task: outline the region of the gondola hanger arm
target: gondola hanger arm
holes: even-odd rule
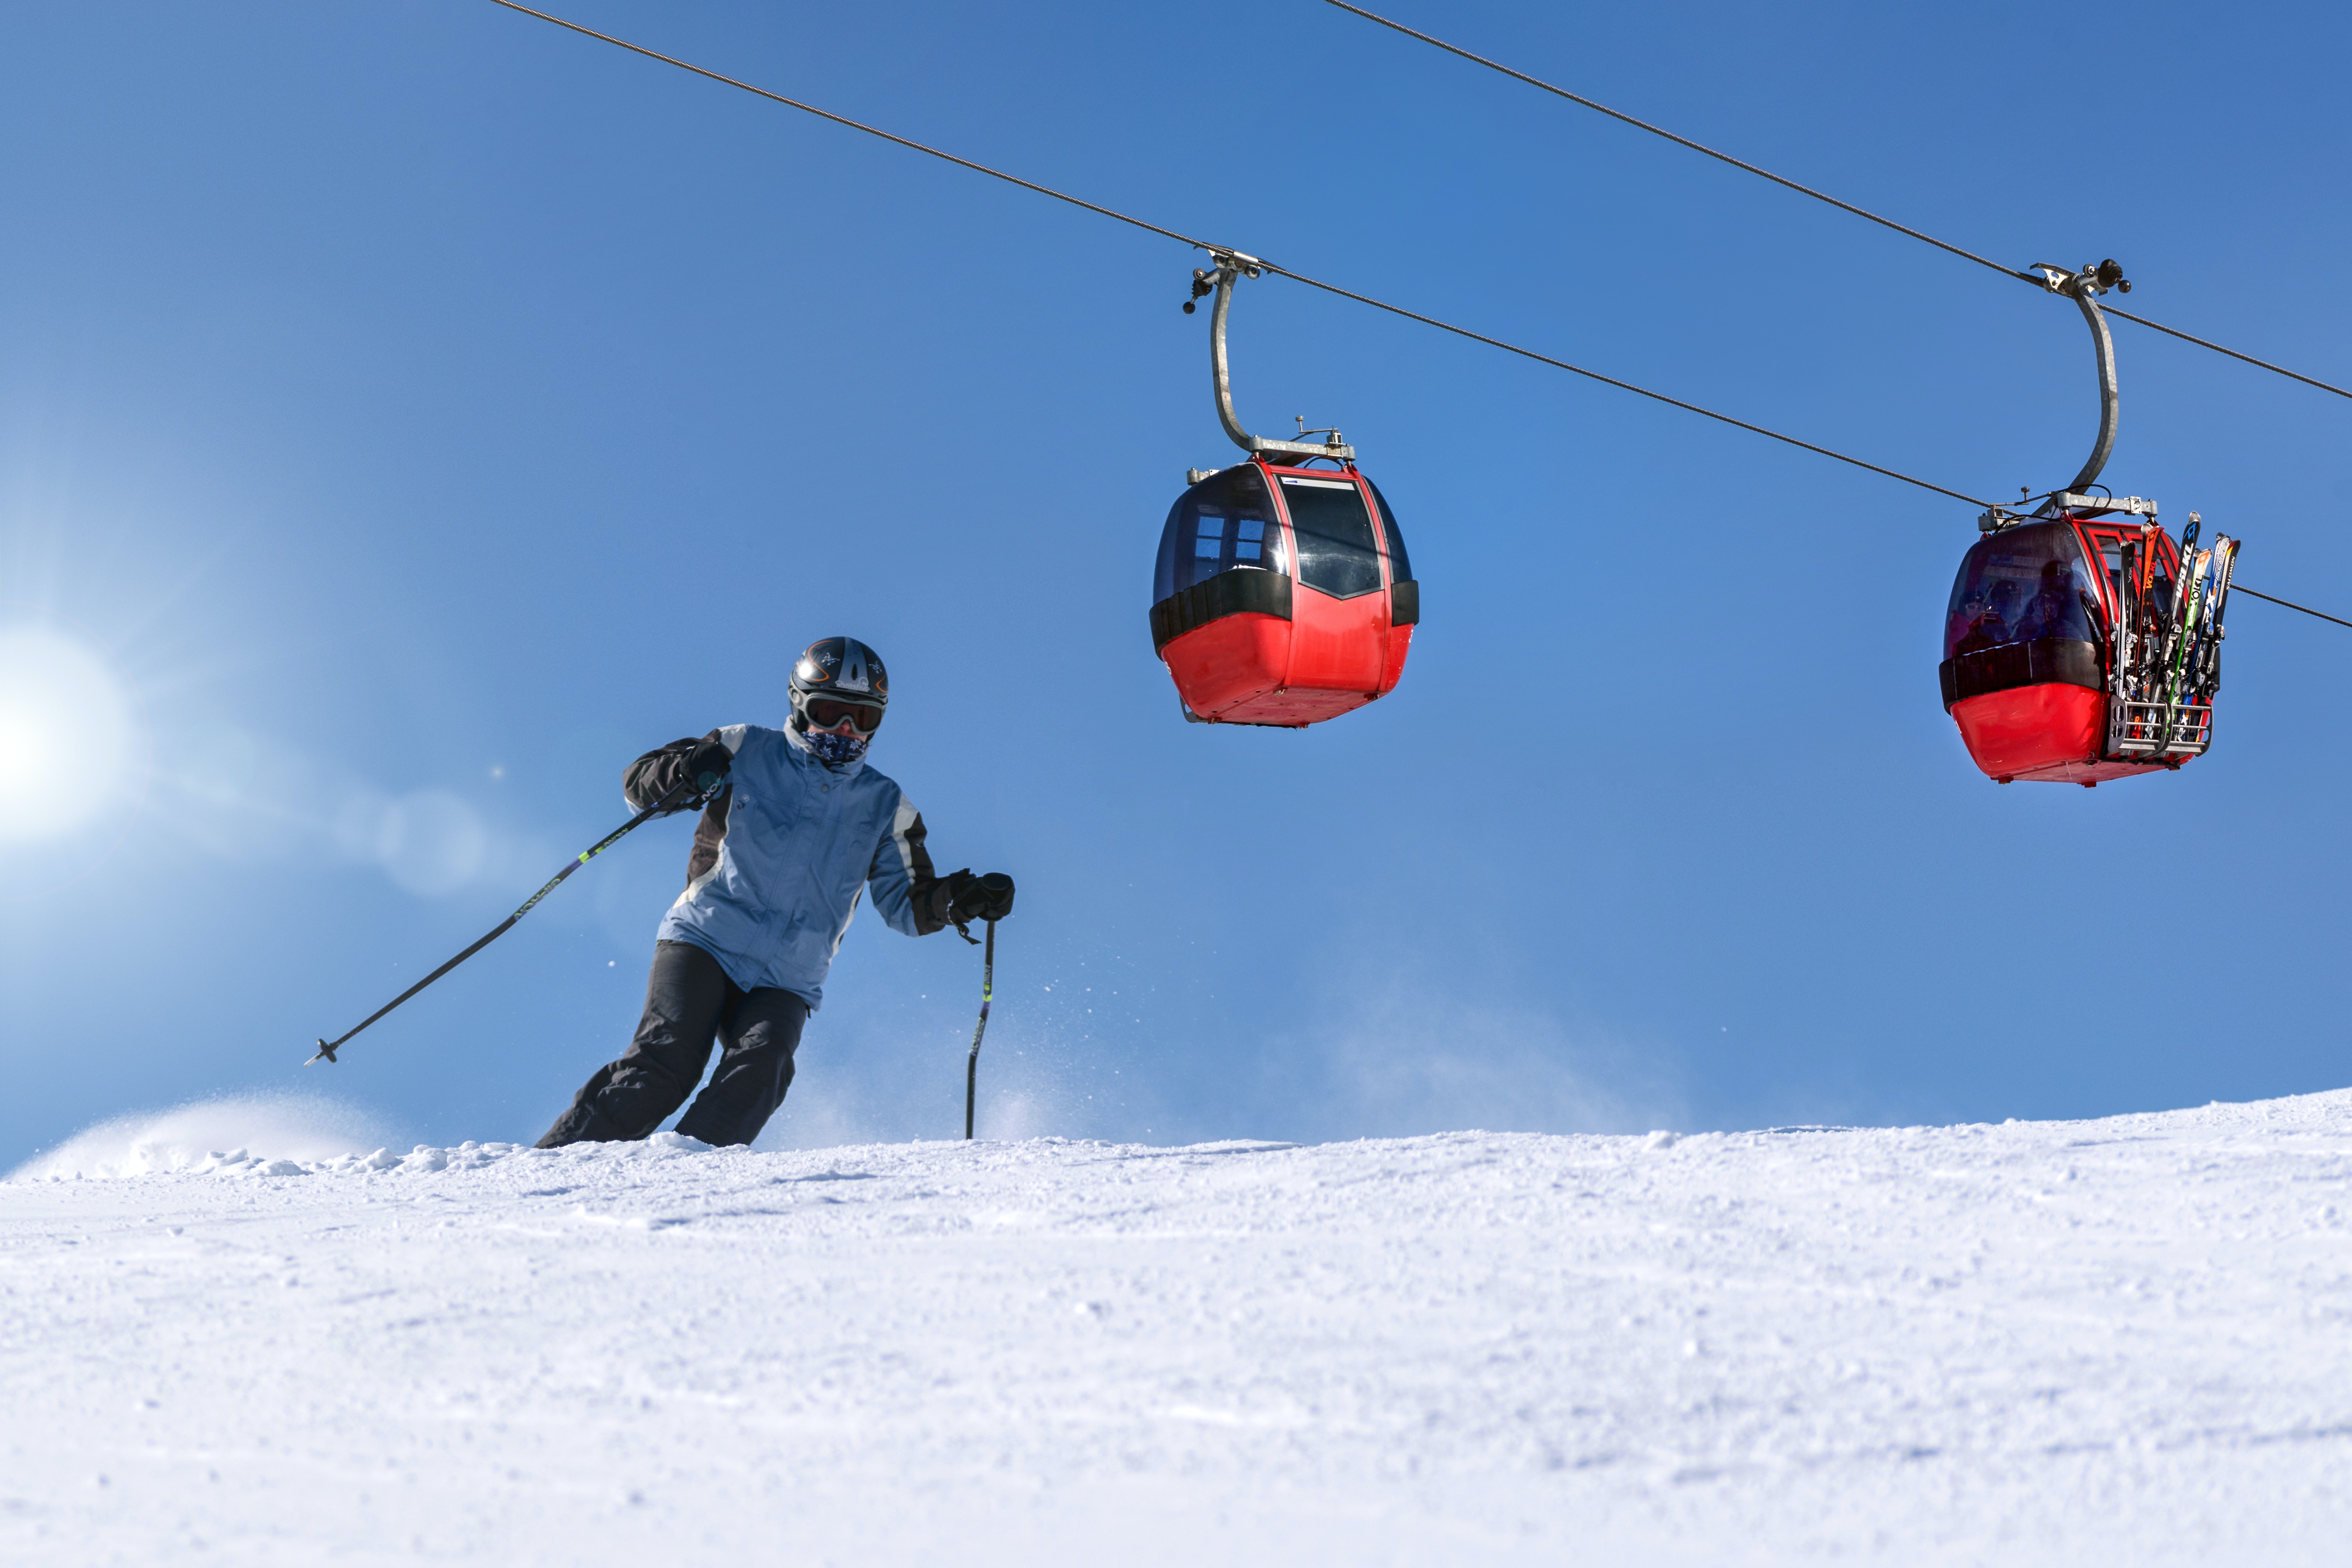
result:
[[[2052,515],[2069,510],[2083,510],[2077,503],[2097,500],[2085,493],[2096,483],[2112,453],[2119,425],[2119,395],[2112,337],[2096,299],[2113,288],[2127,293],[2131,287],[2119,264],[2111,258],[2073,271],[2046,264],[2033,264],[2045,289],[2071,298],[2078,306],[2093,335],[2101,397],[2101,424],[2093,451],[2073,480],[2047,500],[2043,510]]]
[[[1219,419],[1229,439],[1251,457],[1272,455],[1297,458],[1322,458],[1352,462],[1355,450],[1339,440],[1338,430],[1331,430],[1329,442],[1320,444],[1275,440],[1253,436],[1240,422],[1233,405],[1226,331],[1234,285],[1240,277],[1259,277],[1265,268],[1257,259],[1237,251],[1211,249],[1215,267],[1194,271],[1192,289],[1195,300],[1204,292],[1213,292],[1211,324],[1213,389]],[[1188,313],[1194,309],[1192,300],[1183,305]]]

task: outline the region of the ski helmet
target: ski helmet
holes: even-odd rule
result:
[[[795,661],[790,681],[791,727],[813,739],[836,731],[845,719],[855,731],[859,752],[879,725],[889,700],[887,668],[873,650],[854,637],[834,637],[814,642]]]

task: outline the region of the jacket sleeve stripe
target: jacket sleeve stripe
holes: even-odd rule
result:
[[[937,902],[938,879],[926,846],[927,829],[919,813],[901,795],[886,842],[877,849],[876,870],[877,908],[898,903],[896,897],[885,902],[885,884],[898,884],[889,890],[901,893],[915,935],[928,935],[945,928],[944,915],[933,907]],[[891,922],[903,931],[907,927],[895,919]]]

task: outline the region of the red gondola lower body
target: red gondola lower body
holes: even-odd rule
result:
[[[1949,709],[1973,760],[1986,775],[2004,784],[2014,781],[2074,783],[2089,786],[2105,780],[2178,766],[2102,757],[2106,739],[2108,700],[2105,693],[2078,685],[2060,682],[2021,686],[1965,698]]]
[[[1289,618],[1264,613],[1228,613],[1174,637],[1159,650],[1189,711],[1206,721],[1302,728],[1363,706],[1393,689],[1403,670],[1413,626],[1391,624],[1390,593],[1381,592],[1339,600],[1300,585],[1291,596]]]

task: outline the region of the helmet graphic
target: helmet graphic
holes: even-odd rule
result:
[[[859,735],[869,736],[877,728],[888,700],[888,680],[886,667],[870,647],[853,637],[833,637],[813,642],[794,664],[790,679],[790,699],[794,730],[832,731],[846,720]]]

